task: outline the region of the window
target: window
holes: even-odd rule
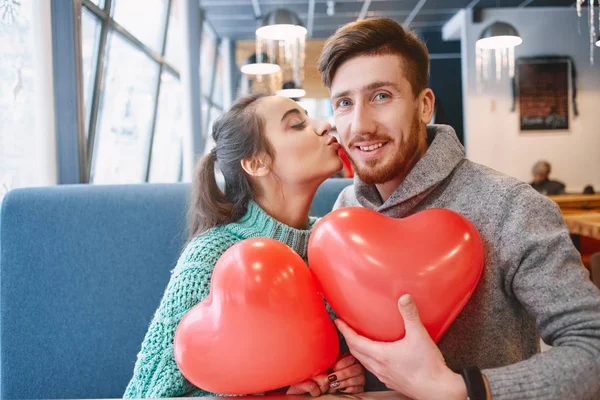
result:
[[[168,0],[144,0],[143,4],[138,0],[113,0],[114,4],[114,20],[124,28],[132,35],[154,51],[162,53],[162,46],[164,34],[168,4]]]
[[[130,183],[145,182],[146,165],[152,132],[153,112],[155,94],[159,71],[159,65],[116,33],[112,33],[108,53],[108,61],[105,77],[105,89],[104,98],[99,110],[100,117],[93,160],[91,182],[106,184],[113,183]]]
[[[0,204],[5,194],[10,190],[18,187],[51,185],[56,183],[56,165],[54,141],[53,112],[53,96],[50,89],[52,76],[46,65],[52,61],[48,47],[50,34],[50,5],[46,2],[33,4],[32,0],[11,0],[0,3]]]
[[[151,182],[174,182],[180,180],[183,129],[182,122],[182,98],[179,71],[184,61],[185,51],[182,45],[181,0],[113,0],[109,2],[83,0],[82,17],[82,36],[84,87],[84,97],[89,140],[90,182],[103,184]],[[95,83],[96,76],[100,77],[101,86]]]
[[[86,120],[85,126],[88,127],[90,122],[91,107],[96,69],[101,29],[101,21],[89,11],[83,7],[82,12],[82,67],[84,91],[85,115]]]
[[[161,77],[162,83],[159,99],[159,106],[152,151],[149,182],[171,182],[179,180],[181,174],[182,160],[183,138],[181,134],[183,130],[182,122],[183,114],[182,92],[181,83],[174,77],[165,71]]]
[[[211,137],[212,133],[212,126],[214,122],[223,111],[224,75],[225,74],[222,56],[220,53],[220,41],[210,29],[204,28],[201,44],[201,71],[202,100],[203,132],[205,140],[204,153],[208,153],[214,146],[214,142]]]

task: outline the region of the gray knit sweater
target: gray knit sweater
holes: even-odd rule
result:
[[[450,368],[458,371],[468,366],[479,366],[488,379],[494,399],[600,399],[600,293],[591,281],[571,240],[559,210],[555,203],[535,191],[527,184],[465,159],[464,150],[451,127],[436,125],[427,127],[431,145],[423,157],[384,204],[375,186],[365,184],[356,176],[354,184],[341,193],[334,207],[363,206],[391,217],[402,218],[428,208],[446,208],[460,213],[473,222],[480,232],[485,248],[485,265],[482,277],[472,298],[438,344]],[[371,375],[366,390],[375,390],[385,388]],[[538,332],[544,342],[554,347],[542,353],[538,353]]]

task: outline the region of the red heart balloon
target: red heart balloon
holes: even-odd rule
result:
[[[423,322],[434,342],[438,341],[460,312],[474,291],[483,269],[483,244],[475,226],[463,216],[453,211],[442,209],[429,209],[403,219],[391,218],[365,208],[349,207],[334,211],[323,218],[316,225],[310,238],[308,252],[309,264],[320,285],[323,295],[338,315],[355,330],[362,335],[374,340],[390,342],[404,337],[404,324],[398,310],[397,301],[404,294],[412,294]]]
[[[307,266],[298,254],[281,242],[266,238],[253,238],[237,243],[225,252],[218,261],[213,272],[210,292],[206,299],[194,307],[184,316],[177,329],[174,340],[175,359],[183,375],[197,387],[214,393],[231,394],[250,394],[269,391],[297,383],[323,372],[333,365],[339,354],[339,341],[335,327],[328,314]]]

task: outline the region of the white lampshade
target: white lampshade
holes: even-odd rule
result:
[[[282,96],[290,98],[300,98],[305,96],[307,92],[303,89],[282,89],[276,91],[276,95]]]
[[[266,75],[273,74],[278,72],[282,69],[279,65],[270,63],[253,63],[251,64],[246,64],[241,67],[241,72],[246,75]]]
[[[303,27],[302,22],[296,13],[286,9],[277,9],[267,15],[262,19],[261,27],[256,30],[256,37],[269,40],[288,40],[300,37],[306,37],[307,33],[307,29]]]
[[[476,43],[477,48],[484,49],[499,49],[519,46],[523,41],[514,27],[509,24],[501,22],[495,22],[483,31],[480,38]]]

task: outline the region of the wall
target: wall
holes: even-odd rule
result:
[[[430,56],[430,70],[429,87],[434,91],[437,108],[434,123],[438,123],[450,125],[454,128],[461,143],[464,143],[462,79],[461,68],[461,44],[458,40],[454,41],[443,41],[440,32],[426,32],[419,34],[427,46]]]
[[[483,23],[473,23],[471,12],[464,12],[461,38],[462,46],[465,140],[468,158],[525,181],[531,180],[531,168],[537,159],[547,159],[553,166],[552,176],[566,183],[567,191],[580,192],[586,184],[593,184],[598,192],[600,185],[600,48],[595,47],[596,64],[591,66],[589,60],[589,41],[586,8],[580,22],[581,36],[578,32],[578,19],[575,8],[534,8],[521,9],[493,9],[483,11]],[[518,105],[515,112],[511,112],[512,98],[511,82],[506,78],[501,82],[478,93],[477,89],[475,59],[475,43],[483,30],[494,21],[508,22],[516,28],[523,39],[523,44],[517,47],[515,53],[516,57],[529,57],[539,55],[567,55],[573,58],[578,73],[577,90],[578,117],[573,117],[571,104],[569,131],[557,133],[544,132],[520,133]]]

